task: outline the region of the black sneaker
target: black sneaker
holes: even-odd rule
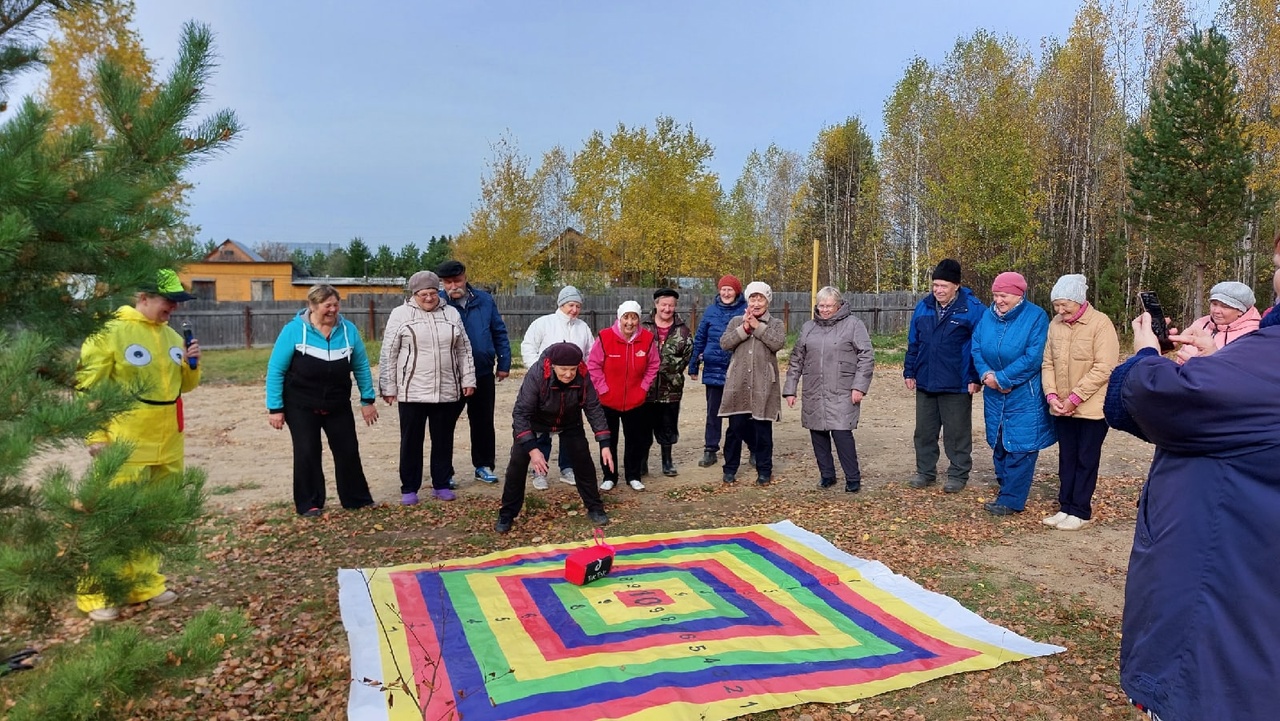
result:
[[[724,473],[723,476],[723,483],[728,484],[734,484],[736,481],[736,474]]]
[[[819,480],[818,488],[823,489],[829,488],[835,485],[837,479],[831,478],[824,478]]]
[[[511,530],[514,520],[502,517],[499,517],[494,527],[495,531],[501,534],[505,534]]]
[[[705,468],[716,464],[717,460],[717,455],[715,451],[705,450],[703,455],[697,466]]]
[[[589,511],[587,515],[589,520],[594,524],[598,526],[603,526],[609,524],[609,519],[606,513],[602,511]]]
[[[323,513],[322,509],[314,507],[300,514],[300,515],[304,517],[313,518],[321,517]]]
[[[771,477],[765,474],[761,473],[757,475],[756,484],[759,486],[765,486],[769,485],[771,481]]]
[[[858,481],[846,481],[845,488],[845,492],[850,493],[855,493],[859,492],[861,488],[861,484],[860,480]]]
[[[964,490],[967,485],[965,481],[953,479],[948,479],[943,486],[943,491],[946,493],[956,493]]]

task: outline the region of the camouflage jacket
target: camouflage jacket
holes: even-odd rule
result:
[[[692,354],[693,340],[691,331],[677,313],[665,341],[660,344],[660,361],[659,372],[648,392],[646,401],[668,403],[681,401],[686,370]],[[660,338],[652,310],[650,315],[642,321],[642,326],[654,334],[655,339]]]

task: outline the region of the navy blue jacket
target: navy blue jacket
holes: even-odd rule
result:
[[[904,362],[903,378],[916,380],[916,389],[931,393],[968,393],[968,384],[980,381],[972,360],[971,349],[971,338],[973,331],[986,309],[969,288],[961,286],[955,300],[944,310],[940,324],[937,299],[931,294],[920,300],[915,309],[909,327],[908,346]]]
[[[717,295],[714,303],[708,307],[699,323],[695,336],[692,353],[689,363],[688,371],[691,375],[699,373],[699,364],[703,364],[701,381],[703,385],[716,386],[724,386],[727,369],[733,354],[723,350],[720,345],[720,340],[731,318],[742,315],[746,306],[746,299],[740,293],[733,304],[725,305]]]
[[[498,371],[509,372],[512,358],[506,327],[492,296],[483,290],[475,289],[468,282],[466,289],[465,304],[451,300],[444,291],[440,291],[441,299],[459,311],[472,348],[477,378],[493,375],[496,361]]]
[[[1121,684],[1128,696],[1166,721],[1276,718],[1276,682],[1280,677],[1280,572],[1276,571],[1280,538],[1280,402],[1280,328],[1267,328],[1240,338],[1211,355],[1178,365],[1145,348],[1112,372],[1104,411],[1111,426],[1134,433],[1156,445],[1149,475],[1141,493],[1126,586],[1120,657]]]

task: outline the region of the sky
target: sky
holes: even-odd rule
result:
[[[642,2],[386,0],[365,5],[327,0],[136,0],[135,26],[161,78],[171,66],[183,24],[190,19],[207,24],[215,32],[219,61],[205,110],[233,109],[246,129],[231,150],[191,170],[191,221],[201,228],[199,240],[232,238],[253,247],[268,242],[346,243],[357,235],[373,248],[416,243],[422,249],[430,237],[461,232],[477,202],[492,144],[508,133],[533,167],[557,144],[572,155],[594,131],[651,124],[667,114],[714,146],[710,167],[727,191],[735,182],[749,153],[771,144],[807,155],[820,130],[857,115],[877,138],[884,104],[913,56],[940,64],[957,41],[980,28],[1020,39],[1037,58],[1042,38],[1066,38],[1081,0],[983,0],[809,1],[649,0]],[[42,79],[30,73],[9,94],[18,98],[37,87]]]

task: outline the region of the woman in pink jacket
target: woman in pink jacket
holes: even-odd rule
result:
[[[1210,333],[1218,349],[1258,329],[1262,317],[1255,306],[1255,294],[1247,284],[1235,281],[1225,281],[1212,286],[1210,294],[1210,313],[1188,325],[1184,332],[1202,329]],[[1193,344],[1184,344],[1177,353],[1176,359],[1178,363],[1184,363],[1199,353]]]

